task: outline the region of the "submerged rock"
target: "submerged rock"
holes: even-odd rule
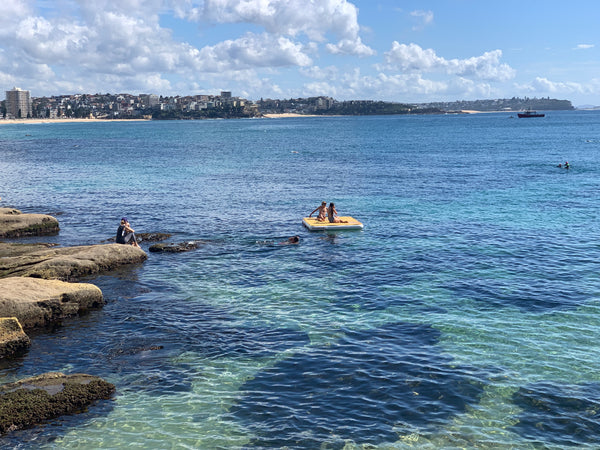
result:
[[[0,280],[0,317],[15,317],[25,329],[45,326],[60,321],[65,318],[102,306],[104,302],[101,290],[94,285],[87,283],[71,283],[55,280],[45,280],[26,277],[8,277]]]
[[[18,276],[52,279],[71,280],[97,273],[111,270],[122,265],[142,262],[148,257],[143,250],[129,245],[114,244],[84,246],[48,248],[37,249],[28,253],[15,256],[0,258],[0,278]]]
[[[171,252],[173,253],[190,251],[198,248],[202,241],[188,241],[180,243],[160,244],[155,244],[149,247],[149,252]]]
[[[171,237],[172,235],[168,233],[161,233],[155,232],[157,233],[136,233],[136,235],[138,242],[156,242],[165,240]]]
[[[51,216],[42,214],[24,214],[19,210],[7,208],[0,208],[0,238],[46,235],[51,235],[59,232],[59,224],[57,219]]]
[[[156,233],[135,233],[137,242],[156,242],[165,240],[171,237],[173,235],[167,233],[154,232]],[[115,242],[117,238],[111,237],[101,242]]]
[[[33,426],[64,415],[82,412],[95,401],[102,399],[109,399],[115,391],[115,386],[97,377],[85,374],[77,374],[67,375],[60,373],[48,373],[42,375],[26,379],[0,387],[0,434],[5,434],[12,431]]]
[[[21,353],[28,349],[31,343],[30,338],[25,334],[21,325],[16,317],[6,317],[4,318],[0,318],[0,358],[11,356]]]

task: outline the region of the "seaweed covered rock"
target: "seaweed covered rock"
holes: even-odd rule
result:
[[[24,329],[45,326],[63,319],[103,305],[104,303],[102,292],[98,287],[87,283],[71,283],[55,280],[46,280],[23,277],[11,277],[0,280],[0,317],[16,317]]]
[[[154,233],[136,233],[136,237],[138,238],[138,242],[156,242],[165,240],[171,237],[172,235],[168,233],[162,233],[156,232]]]
[[[143,262],[147,257],[146,253],[139,248],[127,245],[114,244],[48,248],[41,248],[21,255],[5,257],[0,259],[0,278],[17,276],[49,279],[72,280],[93,274],[111,270],[123,265]]]
[[[5,434],[12,431],[33,426],[64,415],[82,412],[95,401],[102,399],[109,399],[115,391],[114,385],[94,376],[83,374],[66,375],[58,372],[53,372],[8,384],[0,387],[0,434]]]
[[[31,343],[30,338],[25,334],[21,325],[16,317],[5,317],[0,319],[0,358],[11,356],[21,353],[28,349]]]
[[[0,238],[7,238],[28,236],[51,235],[59,232],[59,224],[57,219],[51,216],[43,214],[24,214],[19,210],[7,208],[0,208]]]
[[[155,244],[149,247],[149,252],[167,252],[174,253],[190,251],[198,248],[201,242],[199,241],[186,241],[188,242],[176,243],[178,244],[172,243],[168,244],[168,243]]]

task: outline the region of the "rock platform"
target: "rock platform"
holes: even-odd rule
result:
[[[59,232],[59,224],[57,219],[51,216],[43,214],[25,214],[16,209],[6,208],[0,208],[0,238],[9,238],[29,236],[51,235]]]
[[[15,256],[0,257],[0,278],[20,276],[48,279],[73,280],[89,275],[111,270],[126,264],[140,263],[147,259],[147,255],[143,250],[129,245],[115,244],[105,244],[69,247],[43,247],[37,244],[24,248],[18,244],[2,243],[0,247],[0,254],[11,254]],[[11,248],[16,249],[15,253],[11,253]]]
[[[104,303],[103,296],[101,290],[93,284],[85,283],[72,283],[56,280],[46,280],[27,277],[8,277],[0,280],[0,316],[5,317],[16,318],[24,329],[29,329],[37,327],[43,327],[60,321],[68,317],[74,316],[94,308],[101,307]]]

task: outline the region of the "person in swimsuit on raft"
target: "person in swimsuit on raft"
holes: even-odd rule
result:
[[[314,212],[319,211],[318,215],[316,219],[316,220],[322,222],[323,220],[324,222],[327,215],[327,202],[323,201],[320,206],[311,212],[308,217],[311,217]]]
[[[120,222],[120,226],[118,228],[116,238],[116,243],[121,244],[129,244],[135,247],[139,247],[137,240],[135,236],[134,231],[131,227],[126,217],[123,217]]]
[[[327,210],[328,219],[330,223],[348,223],[348,221],[341,220],[337,215],[338,215],[337,211],[333,202],[330,202],[329,206]]]

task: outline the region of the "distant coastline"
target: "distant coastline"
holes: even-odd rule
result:
[[[7,124],[5,125],[24,124],[39,124],[62,123],[72,123],[83,122],[87,123],[106,122],[128,122],[151,121],[154,119],[107,119],[85,118],[76,118],[50,119],[32,118],[30,119],[0,119],[0,125]],[[265,114],[261,117],[268,118],[281,118],[304,117],[325,117],[321,115],[302,114],[294,113],[273,113],[269,114]]]
[[[96,122],[119,122],[142,121],[147,121],[152,119],[93,119],[75,118],[55,119],[51,119],[34,118],[30,119],[0,119],[0,125],[7,124],[5,125],[14,124],[34,124],[57,123],[66,123],[85,122],[89,123]]]
[[[0,125],[29,124],[43,124],[66,123],[88,123],[111,122],[140,122],[162,120],[160,119],[143,118],[127,119],[109,119],[87,118],[73,118],[51,119],[43,118],[15,119],[4,119],[0,118]],[[315,117],[323,117],[342,116],[338,114],[325,115],[320,114],[284,113],[267,113],[255,118],[277,119],[282,118]],[[439,114],[478,114],[501,113],[511,114],[518,111],[496,110],[483,111],[479,110],[464,110],[440,112]],[[191,120],[189,119],[171,119],[174,120]],[[207,120],[205,119],[195,119],[198,120]],[[588,109],[592,111],[597,109]]]

